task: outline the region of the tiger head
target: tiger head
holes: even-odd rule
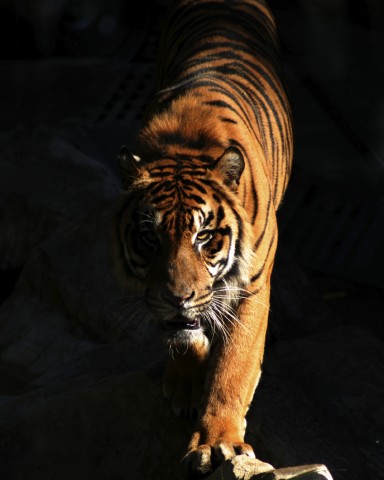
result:
[[[185,344],[203,332],[217,333],[226,336],[229,324],[236,322],[235,305],[245,294],[244,286],[249,282],[249,266],[252,262],[251,228],[236,193],[244,166],[242,154],[237,148],[229,147],[213,162],[204,157],[163,158],[146,162],[133,155],[124,145],[120,151],[119,157],[126,191],[123,196],[121,209],[117,218],[117,259],[120,276],[134,276],[141,281],[147,306],[160,324],[168,341]]]

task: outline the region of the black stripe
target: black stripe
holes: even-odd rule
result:
[[[153,196],[157,195],[160,191],[165,190],[169,190],[174,189],[174,183],[170,181],[162,181],[149,186],[148,189],[148,193]]]
[[[268,201],[268,202],[265,214],[265,221],[263,226],[262,231],[260,235],[256,241],[254,246],[254,250],[257,250],[261,243],[261,242],[263,239],[266,232],[267,224],[268,224],[271,207],[271,196],[269,196]]]
[[[224,108],[232,111],[235,113],[237,113],[235,109],[228,103],[222,100],[216,100],[212,101],[204,102],[204,105],[213,106]]]
[[[208,226],[214,217],[213,211],[209,211],[207,216],[206,214],[205,216],[204,212],[202,212],[204,219],[204,221],[202,227],[204,228]]]
[[[200,193],[206,195],[207,193],[206,189],[203,188],[198,182],[189,180],[185,178],[183,178],[182,183],[183,181],[183,185],[192,187],[199,191]]]
[[[226,202],[233,210],[235,210],[235,206],[233,200],[226,196],[224,190],[219,184],[214,181],[209,179],[201,178],[200,181],[206,185],[210,187],[210,188],[216,196],[215,198],[218,198],[217,202],[219,203],[223,201],[224,198]]]
[[[224,219],[225,215],[224,209],[222,205],[219,205],[216,216],[217,225]]]
[[[219,116],[219,119],[223,122],[235,124],[237,124],[237,121],[227,117]]]
[[[168,200],[172,201],[172,197],[168,194],[163,194],[153,198],[152,199],[152,203],[156,205],[164,201],[164,200]]]
[[[267,263],[269,256],[271,250],[276,238],[277,231],[275,230],[272,236],[268,247],[267,254],[265,255],[263,264],[259,271],[251,277],[251,283],[252,283],[258,279],[264,271],[266,263]]]
[[[201,205],[205,205],[206,204],[205,200],[201,197],[197,195],[193,194],[186,194],[185,197],[193,200],[197,203]]]

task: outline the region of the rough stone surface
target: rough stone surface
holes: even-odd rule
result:
[[[7,133],[0,134],[1,163],[0,190],[1,215],[0,220],[0,270],[20,266],[27,260],[33,249],[69,220],[79,217],[85,213],[103,206],[106,200],[115,197],[120,183],[103,164],[83,153],[68,137],[68,131],[58,129],[55,133],[44,127],[33,130],[21,127]]]
[[[323,465],[310,465],[275,469],[269,464],[262,462],[257,459],[252,459],[244,455],[240,455],[232,459],[227,461],[212,474],[206,480],[263,480],[286,480],[290,479],[295,480],[333,480],[327,468]]]
[[[13,157],[11,170],[7,161],[0,163],[0,179],[7,178],[5,200],[0,207],[0,218],[4,226],[0,231],[0,256],[4,265],[22,269],[15,291],[0,307],[0,461],[2,477],[11,480],[40,480],[44,478],[94,480],[141,479],[181,479],[180,462],[193,427],[193,421],[175,418],[161,395],[161,376],[165,355],[154,327],[149,324],[142,302],[138,297],[122,295],[112,274],[110,248],[110,219],[119,188],[117,179],[61,137],[50,136],[48,144],[44,136],[40,143],[55,145],[54,151],[34,160],[37,171],[25,170],[26,158],[18,154]],[[383,464],[384,342],[367,328],[341,322],[324,303],[287,252],[281,251],[275,265],[272,329],[264,363],[264,373],[248,416],[247,441],[253,445],[258,458],[276,467],[261,478],[321,478],[322,473],[283,470],[289,467],[308,464],[326,464],[334,480],[380,479]],[[45,181],[41,178],[38,191],[28,187],[27,175],[32,183],[51,161],[69,163],[59,176],[54,168]],[[217,471],[212,478],[232,478],[234,468],[250,468],[236,458],[223,477]],[[22,199],[24,187],[26,209],[9,210],[12,196]],[[49,216],[49,229],[44,222],[30,223],[32,210],[40,217]],[[30,151],[28,138],[19,142],[18,151]],[[36,149],[43,148],[37,141]]]

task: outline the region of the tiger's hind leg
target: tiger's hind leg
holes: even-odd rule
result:
[[[185,417],[190,416],[196,416],[198,413],[203,391],[208,363],[209,351],[209,342],[203,333],[198,341],[191,343],[186,346],[182,345],[172,345],[171,350],[163,380],[163,393],[165,398],[170,401],[172,409],[176,415]]]

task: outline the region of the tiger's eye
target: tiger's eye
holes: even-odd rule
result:
[[[213,231],[207,230],[203,230],[197,234],[196,238],[199,243],[205,243],[209,241],[213,236]]]
[[[142,232],[141,233],[141,238],[144,243],[148,246],[152,248],[156,248],[157,247],[159,242],[158,239],[158,238],[155,232],[151,230],[147,230]]]

